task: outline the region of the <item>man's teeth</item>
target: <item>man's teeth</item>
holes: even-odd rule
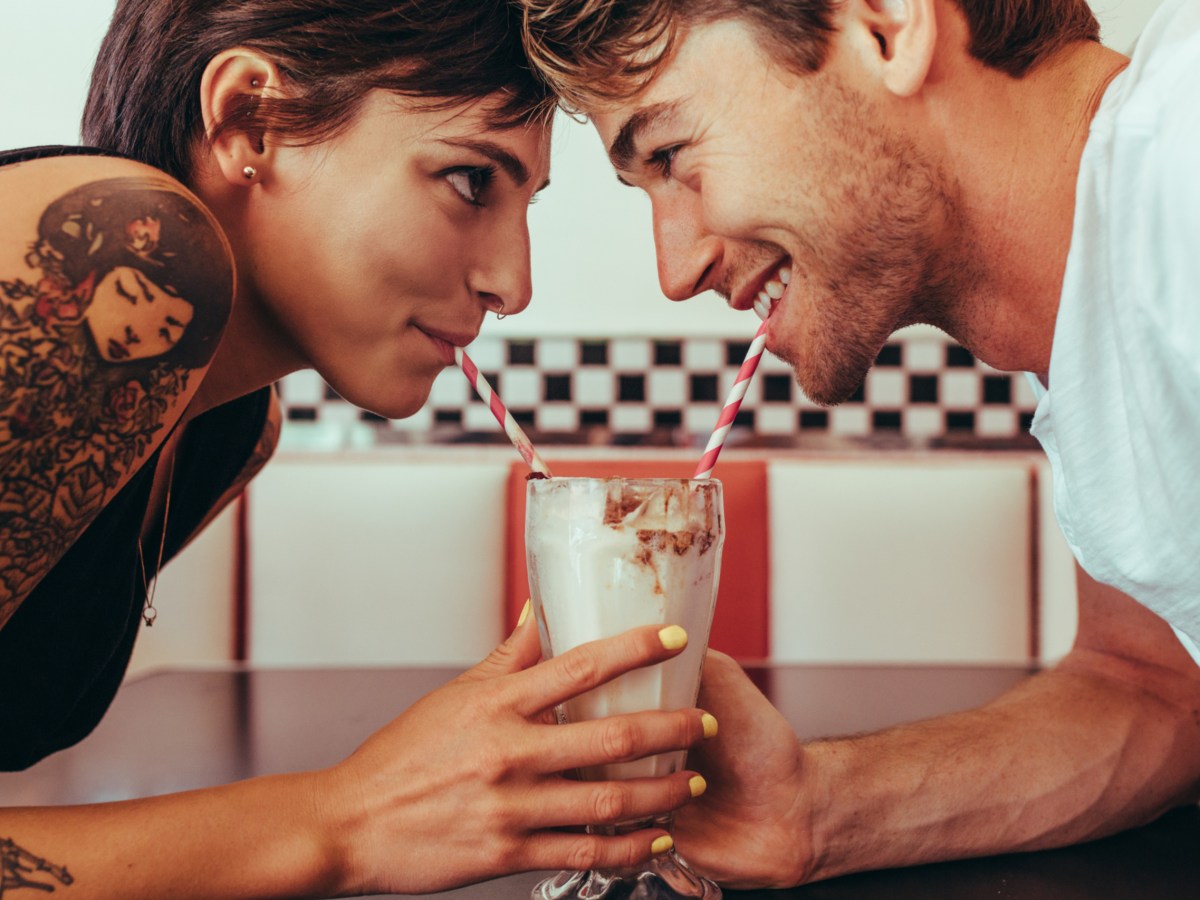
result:
[[[764,289],[759,292],[753,305],[753,309],[760,318],[764,320],[769,316],[776,302],[783,296],[786,287],[791,281],[791,269],[785,266],[780,268],[776,274],[776,278],[770,280],[765,284]]]

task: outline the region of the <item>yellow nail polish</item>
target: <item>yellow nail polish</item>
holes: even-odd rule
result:
[[[651,846],[651,852],[655,855],[659,855],[667,852],[673,848],[673,839],[668,835],[663,835],[654,840]]]
[[[716,736],[718,732],[718,723],[715,717],[708,713],[702,713],[702,722],[703,734],[706,739]]]
[[[531,599],[527,599],[526,603],[523,608],[520,614],[517,625],[519,627],[524,624],[531,610]]]
[[[671,625],[659,631],[658,635],[663,647],[669,650],[675,650],[685,648],[688,642],[688,636],[685,630],[681,627],[677,625]]]
[[[693,798],[700,796],[707,790],[707,782],[701,775],[696,775],[689,779],[688,785],[690,793]]]

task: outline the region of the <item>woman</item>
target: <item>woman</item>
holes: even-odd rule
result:
[[[19,769],[83,738],[102,716],[120,682],[140,623],[152,623],[156,571],[237,493],[271,454],[280,425],[271,383],[293,370],[312,367],[345,399],[387,417],[407,416],[421,407],[435,377],[477,333],[485,312],[518,313],[531,298],[526,206],[547,180],[551,99],[523,65],[518,29],[504,0],[120,0],[98,61],[84,119],[85,148],[43,148],[0,155],[0,456],[4,473],[0,537],[0,768]],[[430,891],[522,869],[634,863],[669,845],[660,829],[606,838],[560,829],[596,821],[623,821],[676,808],[689,800],[689,772],[639,783],[585,784],[562,778],[563,770],[692,745],[702,738],[701,713],[690,710],[558,727],[549,712],[556,703],[626,671],[676,654],[648,628],[539,664],[535,628],[525,621],[486,661],[422,701],[330,770],[258,779],[196,792],[91,807],[0,810],[4,884],[51,889],[70,883],[73,897],[258,897]]]

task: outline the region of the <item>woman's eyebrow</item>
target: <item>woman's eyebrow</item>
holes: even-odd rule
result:
[[[528,182],[530,177],[528,169],[517,157],[498,144],[486,140],[464,139],[442,139],[442,143],[452,146],[474,151],[492,160],[500,166],[518,186],[523,186]]]

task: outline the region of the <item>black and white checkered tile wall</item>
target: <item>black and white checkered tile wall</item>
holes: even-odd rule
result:
[[[748,341],[698,337],[679,340],[625,338],[576,340],[566,338],[508,339],[484,336],[471,345],[471,356],[522,426],[539,434],[539,443],[554,442],[556,435],[576,441],[580,432],[597,429],[628,438],[668,431],[702,435],[710,433],[747,350]],[[849,402],[826,410],[804,397],[786,364],[765,353],[741,407],[735,426],[767,438],[809,433],[845,437],[899,436],[919,441],[948,437],[988,440],[1025,438],[1036,403],[1024,376],[990,369],[961,347],[936,334],[921,333],[912,338],[896,337],[884,347],[861,389]],[[449,368],[436,379],[428,404],[412,418],[388,421],[357,410],[334,394],[313,371],[289,375],[281,384],[281,396],[288,420],[318,422],[334,428],[370,421],[382,429],[437,434],[498,431],[495,421],[459,371]]]

